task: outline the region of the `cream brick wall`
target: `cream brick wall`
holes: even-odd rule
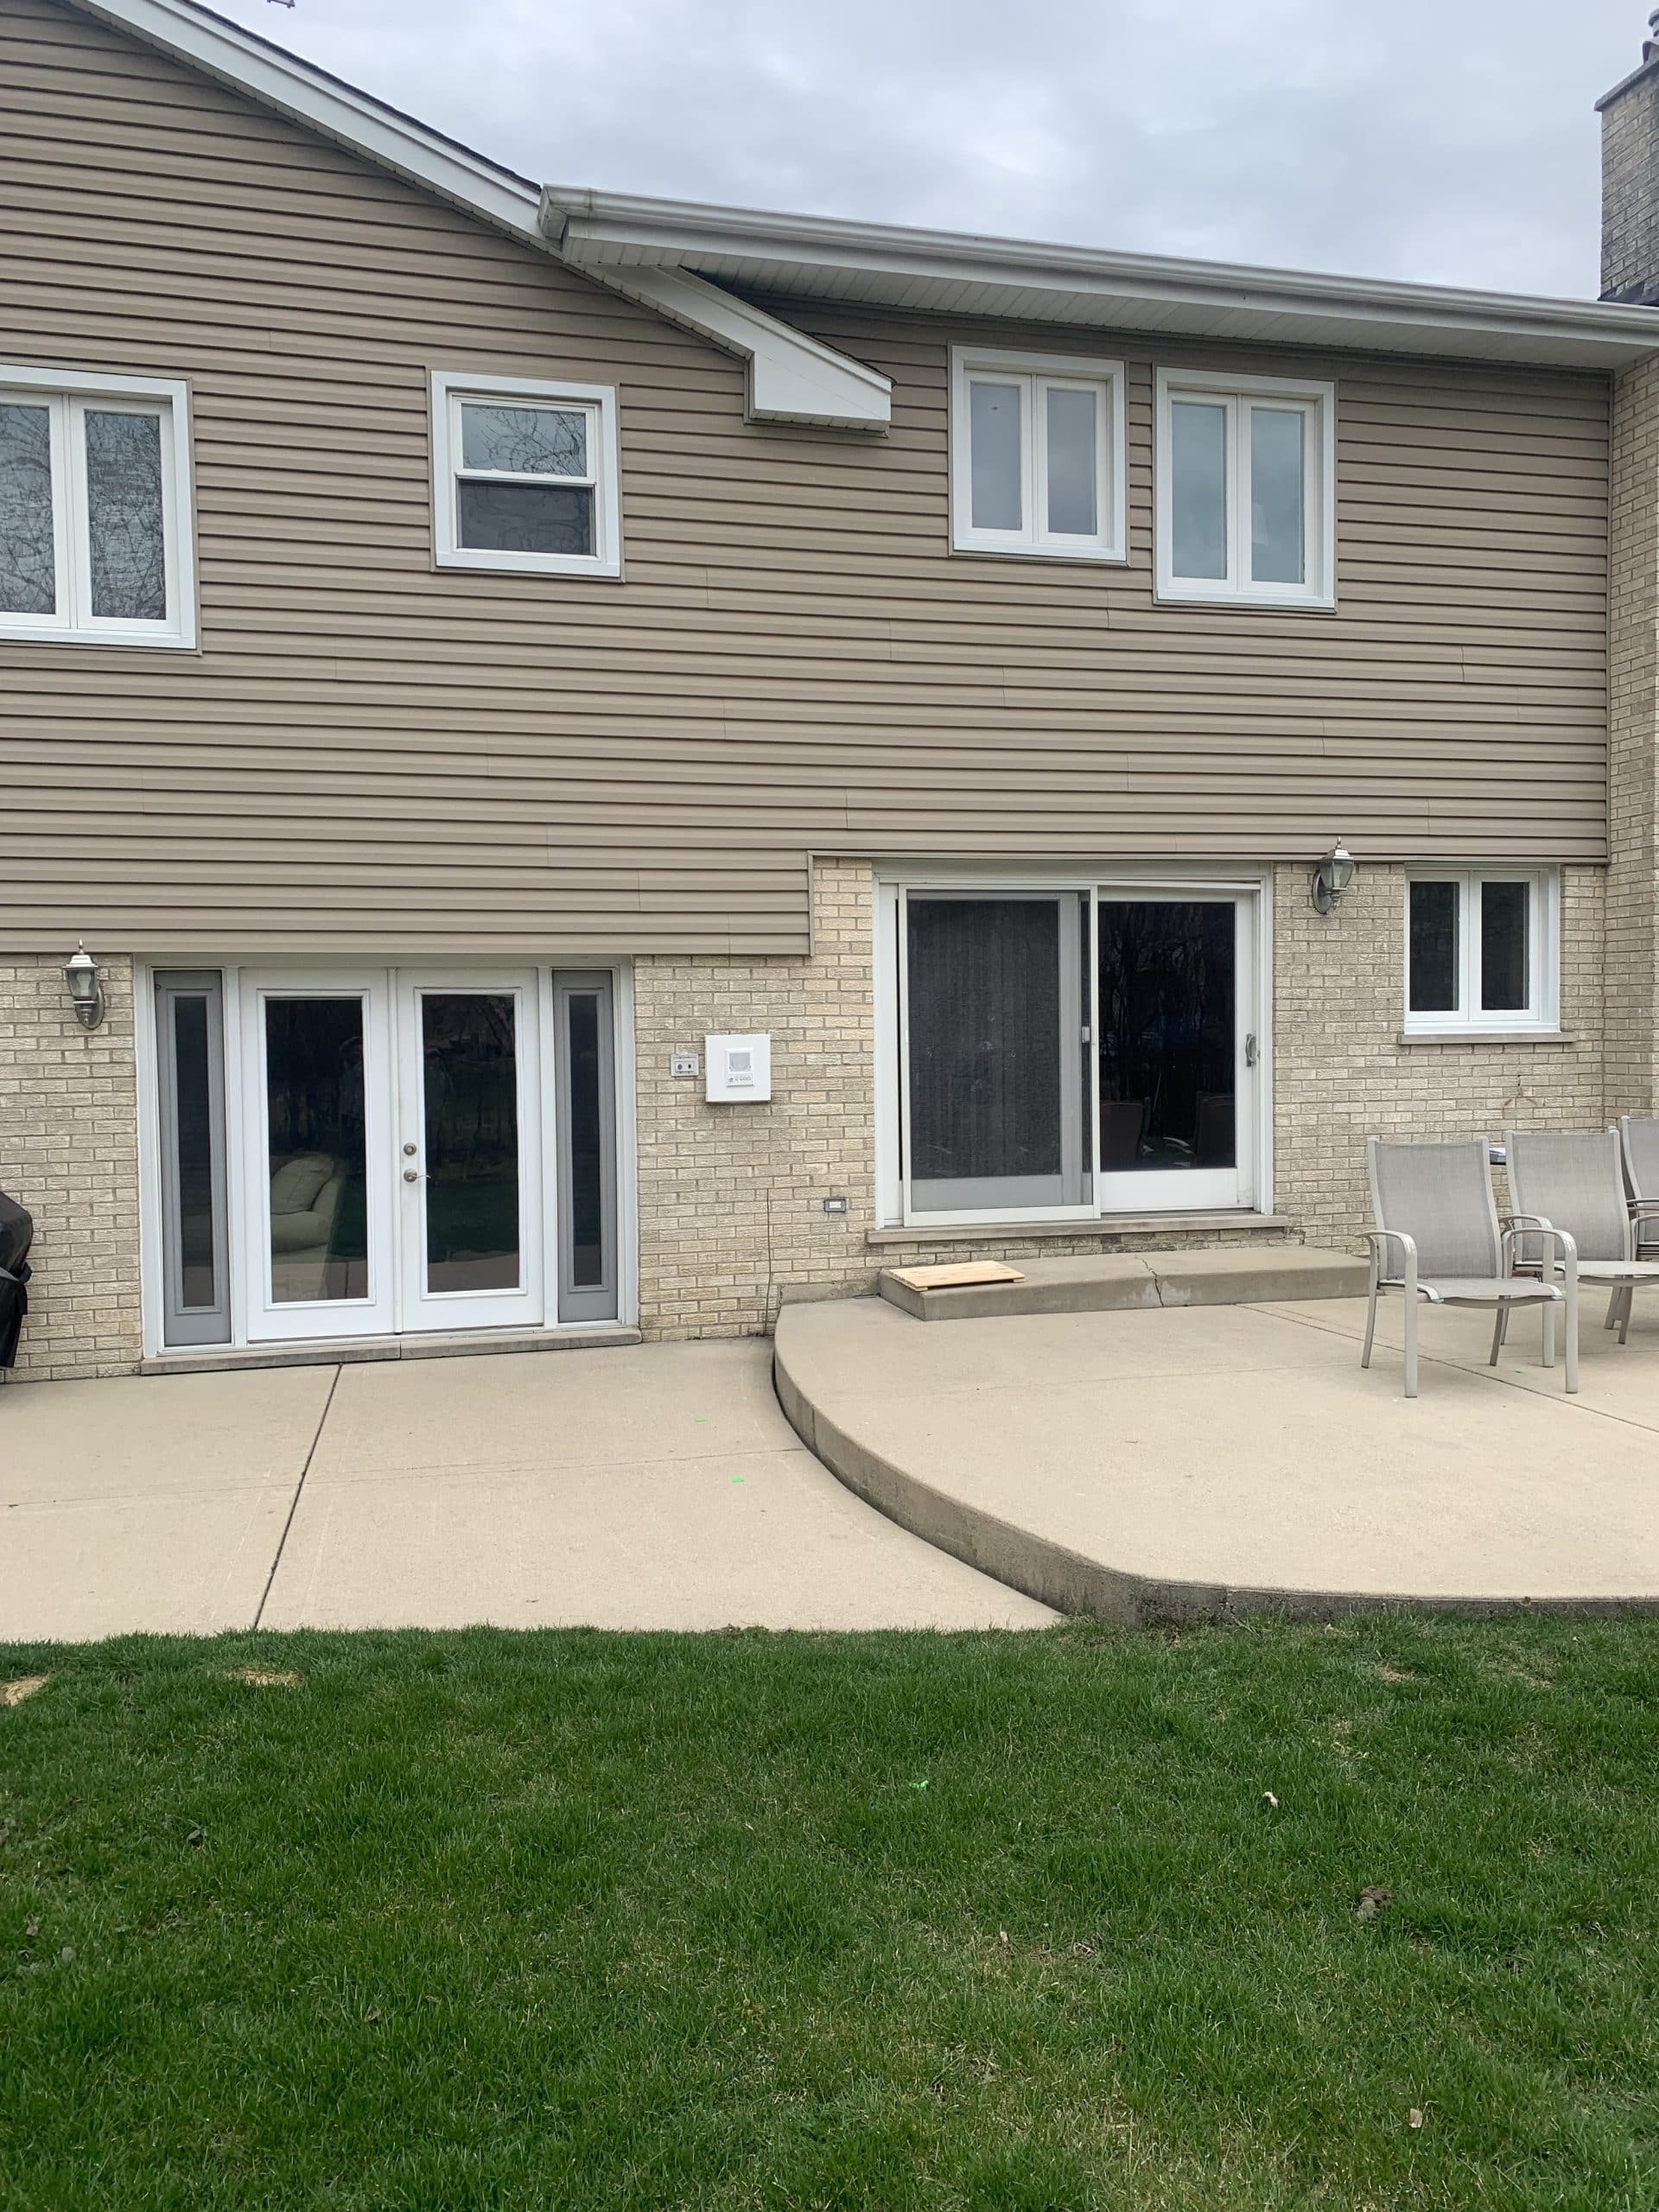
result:
[[[15,1379],[56,1379],[129,1371],[141,1357],[137,1114],[130,961],[113,957],[102,963],[109,1013],[97,1031],[82,1030],[67,1003],[57,958],[0,962],[0,1186],[21,1201],[35,1217],[34,1281]]]
[[[1659,864],[1659,807],[1656,807],[1659,732],[1659,362],[1647,362],[1624,372],[1616,380],[1612,424],[1609,785],[1610,856],[1606,953],[1607,1083],[1610,1098],[1632,1111],[1650,1112],[1659,1092],[1655,1070],[1659,1020],[1659,914],[1656,904],[1656,870]]]
[[[1401,866],[1362,865],[1338,909],[1323,918],[1311,906],[1308,868],[1287,866],[1274,872],[1274,1115],[1276,1132],[1275,1206],[1293,1217],[1309,1243],[1349,1248],[1370,1223],[1363,1146],[1369,1134],[1431,1139],[1484,1133],[1497,1137],[1505,1126],[1597,1128],[1610,1109],[1604,1092],[1602,1052],[1605,875],[1587,867],[1562,872],[1561,1017],[1571,1044],[1399,1043],[1403,1012],[1405,871]]]

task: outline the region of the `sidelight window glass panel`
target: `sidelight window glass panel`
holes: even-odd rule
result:
[[[908,1172],[913,1184],[993,1183],[1061,1176],[1064,1165],[1059,906],[1051,899],[930,899],[912,895],[908,901]]]
[[[509,994],[424,992],[420,997],[423,1135],[426,1287],[433,1294],[515,1289],[522,1283],[518,1077],[514,998]]]
[[[568,999],[570,1244],[569,1265],[572,1287],[579,1290],[601,1286],[606,1277],[603,1098],[600,1052],[600,1001],[596,994],[574,991]]]
[[[1459,886],[1455,880],[1413,881],[1409,890],[1409,1006],[1411,1012],[1456,1012],[1459,1004],[1460,950],[1459,942]]]
[[[1306,416],[1300,411],[1259,407],[1250,408],[1251,574],[1255,582],[1301,584],[1305,580],[1305,492],[1304,454]]]
[[[363,1300],[370,1296],[366,1169],[364,1006],[359,997],[272,997],[264,1002],[266,1101],[269,1128],[269,1223],[270,1296],[274,1303]]]
[[[156,1029],[163,1338],[168,1346],[226,1342],[230,1336],[223,1088],[222,979],[216,971],[160,971],[152,978]]]
[[[156,414],[87,409],[85,412],[86,484],[92,614],[101,619],[161,622],[167,618],[167,588],[162,424]]]
[[[1227,467],[1228,416],[1223,405],[1178,401],[1171,410],[1171,493],[1173,574],[1179,578],[1224,580],[1229,571],[1229,517]]]
[[[1103,1173],[1232,1167],[1236,1164],[1236,1114],[1237,1013],[1236,907],[1231,901],[1103,899],[1098,906],[1099,981],[1100,1158]]]
[[[215,1308],[220,1297],[216,1248],[214,1151],[216,1137],[208,1027],[210,1006],[206,997],[180,995],[174,1001],[174,1085],[177,1180],[178,1304],[186,1312]]]
[[[1481,1007],[1486,1013],[1524,1011],[1531,1005],[1529,949],[1531,887],[1527,880],[1486,880],[1479,885],[1481,912]]]
[[[54,510],[50,411],[45,405],[0,403],[0,613],[51,616],[56,610],[56,552]]]

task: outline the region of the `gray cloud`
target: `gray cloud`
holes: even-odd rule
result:
[[[1596,289],[1598,97],[1639,60],[1643,0],[1242,0],[1206,9],[1178,0],[1036,0],[1015,10],[982,0],[846,0],[809,7],[742,0],[219,0],[221,10],[534,178],[570,184],[1147,251],[1523,291],[1589,295]]]

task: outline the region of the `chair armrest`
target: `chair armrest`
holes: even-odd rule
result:
[[[1648,1200],[1632,1199],[1627,1201],[1630,1211],[1634,1220],[1649,1217],[1659,1217],[1659,1200]]]
[[[1415,1296],[1417,1285],[1418,1255],[1415,1240],[1407,1233],[1385,1229],[1364,1232],[1364,1239],[1370,1247],[1379,1281],[1402,1282],[1408,1296]],[[1402,1273],[1395,1275],[1383,1274],[1382,1246],[1392,1244],[1399,1247],[1403,1263]]]
[[[1502,1242],[1509,1272],[1515,1272],[1514,1248],[1522,1237],[1530,1236],[1549,1240],[1559,1248],[1560,1257],[1559,1263],[1571,1282],[1576,1282],[1578,1268],[1577,1243],[1570,1233],[1555,1228],[1547,1220],[1540,1217],[1523,1215],[1505,1215],[1503,1218]],[[1543,1272],[1544,1262],[1521,1262],[1522,1267]],[[1556,1262],[1549,1262],[1549,1273],[1554,1274]]]

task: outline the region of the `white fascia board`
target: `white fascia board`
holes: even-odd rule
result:
[[[885,430],[891,422],[891,385],[888,378],[688,271],[658,267],[588,266],[577,252],[563,256],[582,273],[647,306],[746,362],[747,370],[747,414],[753,420],[853,429]]]
[[[538,188],[230,21],[187,0],[70,0],[68,3],[248,95],[526,241],[545,246],[538,225]]]
[[[1197,332],[1213,321],[1217,335],[1243,316],[1263,326],[1276,320],[1282,342],[1345,343],[1406,350],[1616,366],[1659,350],[1659,311],[1616,303],[1519,296],[1128,253],[549,187],[543,195],[544,223],[563,218],[581,238],[583,265],[596,276],[615,260],[715,270],[728,281],[767,283],[802,296],[858,298],[861,276],[871,300],[900,299],[910,284],[957,287],[955,312],[1015,315],[1038,309],[1047,298],[1092,298],[1179,314],[1182,330]]]

